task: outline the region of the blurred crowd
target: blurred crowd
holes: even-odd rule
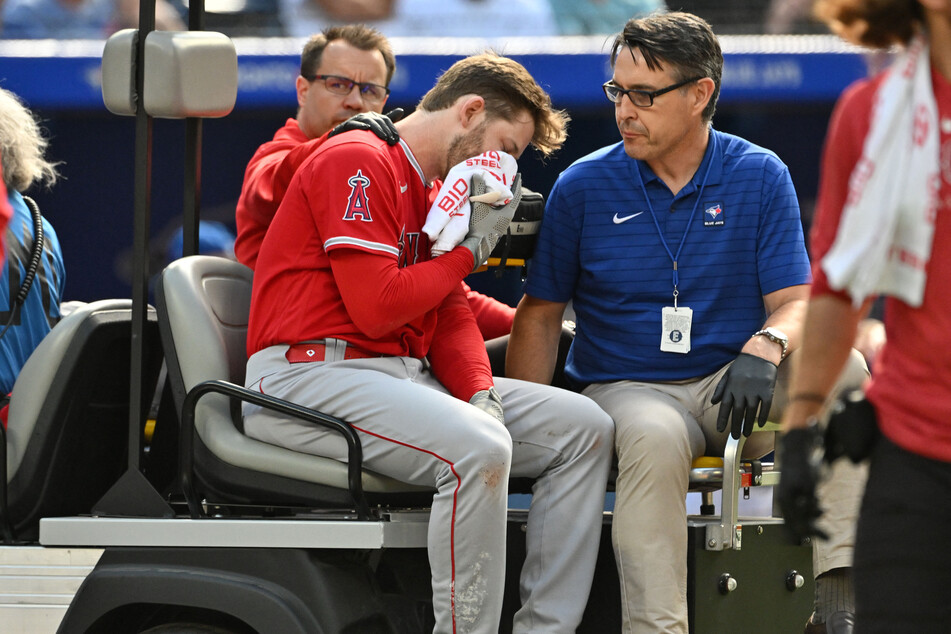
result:
[[[374,27],[391,37],[490,37],[613,34],[628,18],[668,8],[664,0],[205,0],[205,28],[234,36],[274,36],[307,37],[330,25],[360,22]],[[120,29],[138,27],[138,0],[0,0],[0,39],[101,39]],[[669,8],[692,12],[705,18],[719,34],[794,33],[826,32],[810,15],[811,0],[684,0]],[[156,28],[162,30],[184,30],[187,22],[188,0],[156,0]]]

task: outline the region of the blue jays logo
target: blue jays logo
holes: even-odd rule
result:
[[[714,203],[707,207],[704,212],[704,226],[720,226],[724,224],[724,215],[721,203]]]
[[[343,217],[344,220],[354,220],[359,219],[365,222],[372,222],[368,205],[368,198],[366,190],[371,184],[369,179],[362,175],[362,171],[358,169],[358,173],[348,179],[348,183],[351,187],[351,191],[348,198],[347,208]]]

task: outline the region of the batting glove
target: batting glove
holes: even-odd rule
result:
[[[504,417],[501,398],[497,391],[493,387],[486,390],[482,390],[477,392],[470,398],[469,403],[497,419],[500,423],[504,423]]]
[[[476,201],[478,197],[486,193],[487,189],[483,177],[479,174],[474,174],[471,179],[470,190],[471,213],[468,233],[460,244],[472,252],[474,260],[473,272],[485,263],[501,237],[505,234],[518,206],[521,196],[521,174],[516,175],[511,188],[513,195],[511,200],[503,206],[495,207],[490,204]]]

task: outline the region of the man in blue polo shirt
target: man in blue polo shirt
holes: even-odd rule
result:
[[[723,60],[718,41],[707,23],[692,14],[674,12],[630,20],[614,42],[611,57],[613,76],[603,87],[615,110],[622,141],[578,160],[560,176],[552,191],[522,300],[517,311],[507,361],[506,376],[545,383],[550,379],[557,335],[567,303],[572,302],[578,329],[568,357],[565,375],[615,419],[618,466],[613,536],[622,589],[624,631],[687,632],[686,574],[687,536],[685,498],[692,459],[705,455],[722,455],[728,434],[748,436],[785,402],[783,359],[797,347],[811,278],[797,199],[788,169],[774,153],[711,127],[720,86]],[[855,510],[851,504],[836,504],[841,512],[826,512],[825,530],[834,538],[818,547],[816,573],[844,569],[847,584]],[[773,434],[754,434],[745,445],[745,455],[760,456],[772,450]],[[850,608],[818,602],[814,625],[824,627],[825,613]],[[867,376],[859,359],[846,381],[857,385]],[[864,481],[858,481],[844,498],[857,501]]]

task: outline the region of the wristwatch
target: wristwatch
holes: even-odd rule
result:
[[[785,333],[778,329],[773,327],[768,327],[756,332],[753,336],[764,336],[774,343],[778,344],[782,347],[781,360],[786,358],[788,351],[788,337]]]

